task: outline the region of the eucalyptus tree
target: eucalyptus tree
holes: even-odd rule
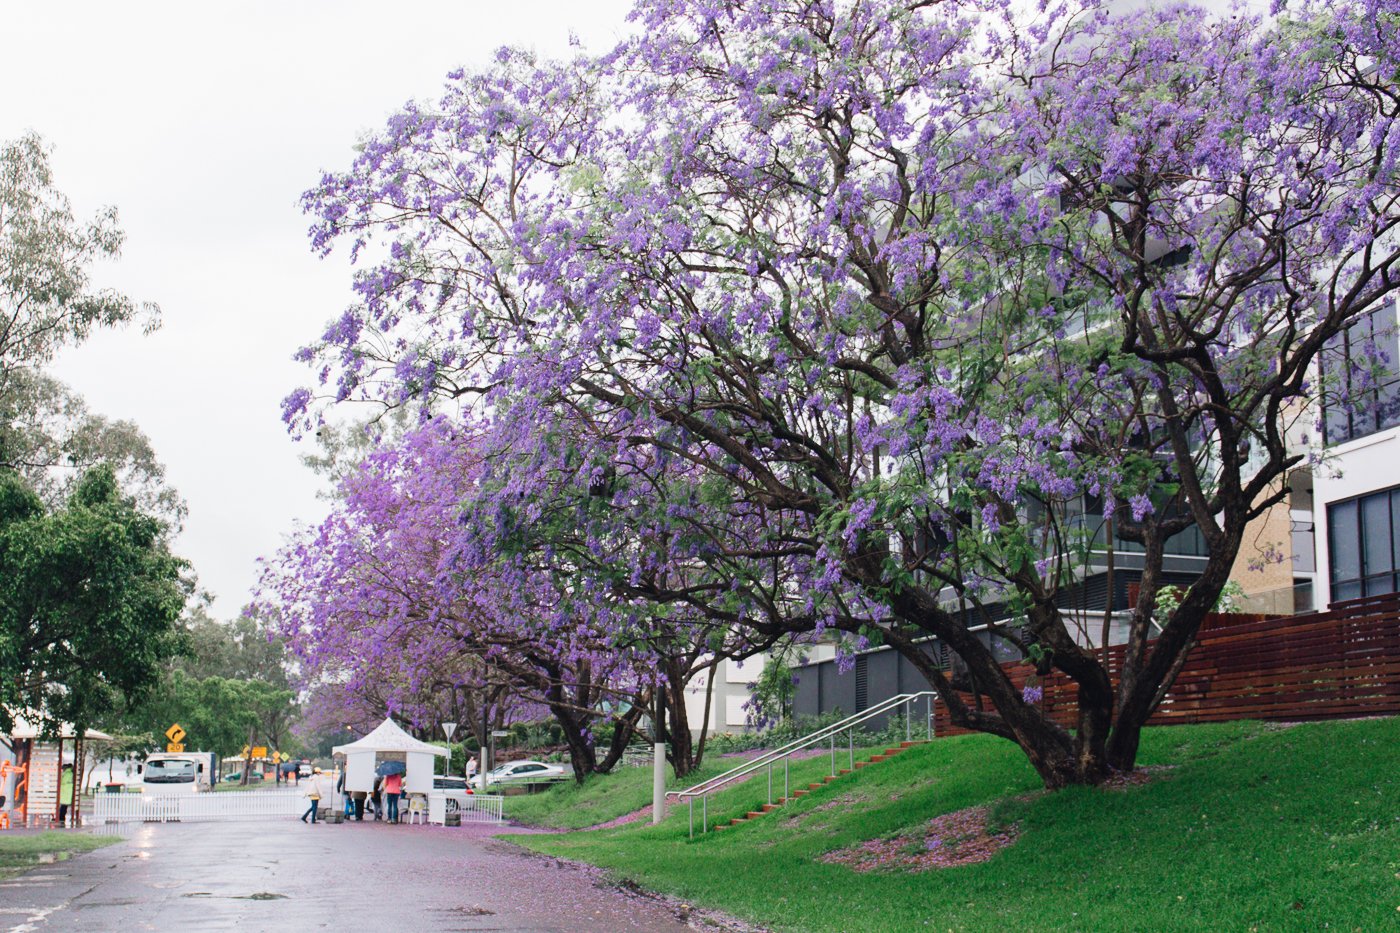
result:
[[[158,324],[158,309],[154,304],[140,303],[112,289],[97,287],[91,281],[92,264],[119,256],[124,239],[114,207],[101,208],[89,221],[75,217],[68,199],[53,183],[49,148],[38,135],[30,133],[0,145],[0,398],[8,391],[9,377],[20,368],[35,369],[49,362],[61,347],[82,341],[96,328],[117,326],[135,322],[150,330]]]

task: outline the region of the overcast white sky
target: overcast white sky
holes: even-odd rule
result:
[[[176,549],[192,562],[220,617],[238,613],[256,577],[255,559],[276,549],[297,520],[316,520],[323,512],[316,478],[299,463],[300,451],[280,424],[279,401],[311,374],[289,357],[349,300],[347,266],[340,260],[319,261],[308,250],[298,197],[326,169],[348,167],[353,141],[410,98],[436,98],[447,71],[485,61],[502,44],[530,46],[544,54],[564,54],[571,31],[599,51],[625,33],[624,0],[514,0],[510,2],[397,2],[111,3],[6,4],[5,52],[0,61],[0,140],[35,129],[53,145],[56,182],[83,217],[104,204],[116,204],[129,239],[121,261],[98,270],[99,281],[162,306],[164,327],[149,338],[134,332],[100,334],[58,360],[54,372],[84,394],[94,410],[141,424],[191,508]]]

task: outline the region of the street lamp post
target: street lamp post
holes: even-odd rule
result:
[[[664,817],[665,811],[666,754],[665,733],[665,697],[662,685],[658,684],[656,691],[655,711],[653,720],[654,732],[653,790],[652,821],[653,825],[660,823]]]

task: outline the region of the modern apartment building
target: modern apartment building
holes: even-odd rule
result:
[[[1318,606],[1400,591],[1400,343],[1397,339],[1396,307],[1392,302],[1354,325],[1327,349],[1322,364],[1327,377],[1319,418],[1324,446],[1321,461],[1313,468],[1313,519],[1316,535]],[[1329,401],[1341,393],[1351,398],[1350,406]]]

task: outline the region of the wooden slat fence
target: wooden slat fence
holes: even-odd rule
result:
[[[1296,721],[1345,718],[1400,713],[1400,593],[1334,604],[1330,611],[1293,616],[1217,615],[1209,616],[1181,673],[1151,721],[1155,724],[1195,723],[1243,719]],[[1077,717],[1076,686],[1057,671],[1044,678],[1042,708],[1054,721],[1071,728]],[[936,734],[944,736],[968,731],[952,726],[946,705],[936,705]],[[1021,689],[1035,670],[1026,663],[1003,665],[1014,684]],[[1110,671],[1116,682],[1126,647],[1109,648]]]

